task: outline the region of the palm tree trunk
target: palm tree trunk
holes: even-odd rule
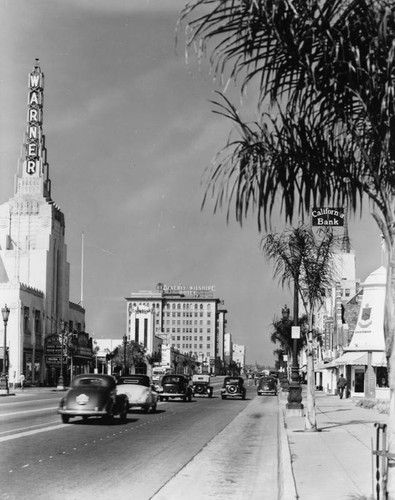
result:
[[[395,259],[394,251],[395,247],[391,246],[389,253],[390,258],[388,262],[387,271],[386,297],[385,301],[384,322],[384,332],[386,345],[386,349],[388,372],[388,376],[390,391],[390,407],[388,423],[388,449],[389,453],[395,454],[395,352],[394,348],[395,328],[394,318],[395,308]],[[387,483],[388,499],[395,499],[395,467],[388,467]],[[395,462],[392,460],[392,464]]]
[[[316,417],[315,396],[315,384],[314,361],[313,341],[312,334],[312,330],[310,327],[307,351],[307,399],[305,421],[305,431],[317,431]]]

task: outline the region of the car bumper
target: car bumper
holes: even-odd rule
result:
[[[242,393],[235,393],[223,392],[222,391],[221,396],[232,397],[242,397],[245,395]]]
[[[71,417],[80,416],[105,416],[109,413],[105,410],[90,410],[92,409],[83,410],[77,409],[79,410],[67,409],[58,409],[57,413],[61,415],[66,415]]]
[[[161,398],[165,397],[168,398],[179,398],[188,397],[188,395],[183,393],[173,393],[163,392],[159,394],[160,399]]]
[[[271,390],[272,391],[268,390],[260,390],[256,392],[259,394],[257,395],[276,395],[277,393],[277,391]]]

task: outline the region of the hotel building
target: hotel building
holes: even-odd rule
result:
[[[135,341],[144,345],[148,351],[155,351],[158,344],[168,345],[182,353],[190,355],[200,362],[210,366],[210,372],[213,373],[224,360],[224,338],[226,326],[226,310],[223,303],[215,294],[215,286],[187,286],[179,285],[175,286],[158,283],[155,291],[143,291],[132,293],[126,298],[127,304],[127,331],[129,340]]]

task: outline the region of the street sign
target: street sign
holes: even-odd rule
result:
[[[300,327],[298,326],[292,326],[292,331],[291,333],[292,339],[299,339],[300,337]]]

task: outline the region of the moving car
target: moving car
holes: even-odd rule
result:
[[[145,413],[151,412],[155,412],[157,408],[158,394],[151,385],[149,375],[134,374],[120,377],[117,381],[117,394],[124,394],[128,399],[129,409],[136,407],[142,408]]]
[[[114,415],[119,415],[122,422],[127,420],[128,400],[125,394],[117,394],[116,389],[116,382],[113,376],[101,374],[83,374],[76,376],[73,380],[72,385],[60,402],[58,412],[61,416],[63,423],[68,423],[70,418],[81,416],[85,420],[89,417],[100,417],[106,422],[111,423]]]
[[[277,379],[273,377],[265,376],[267,377],[261,377],[258,384],[257,390],[257,394],[259,395],[270,394],[277,395]]]
[[[159,389],[159,398],[161,401],[165,401],[176,398],[180,398],[184,401],[192,401],[192,388],[189,382],[189,378],[183,375],[171,374],[162,376],[161,385]]]
[[[213,388],[210,384],[210,376],[208,375],[196,374],[192,376],[192,390],[194,397],[196,394],[201,395],[208,395],[209,398],[211,398],[213,394]]]
[[[243,377],[228,376],[224,378],[223,385],[221,389],[221,399],[225,399],[229,397],[240,397],[244,400],[246,397],[246,389],[244,385],[244,381]]]

